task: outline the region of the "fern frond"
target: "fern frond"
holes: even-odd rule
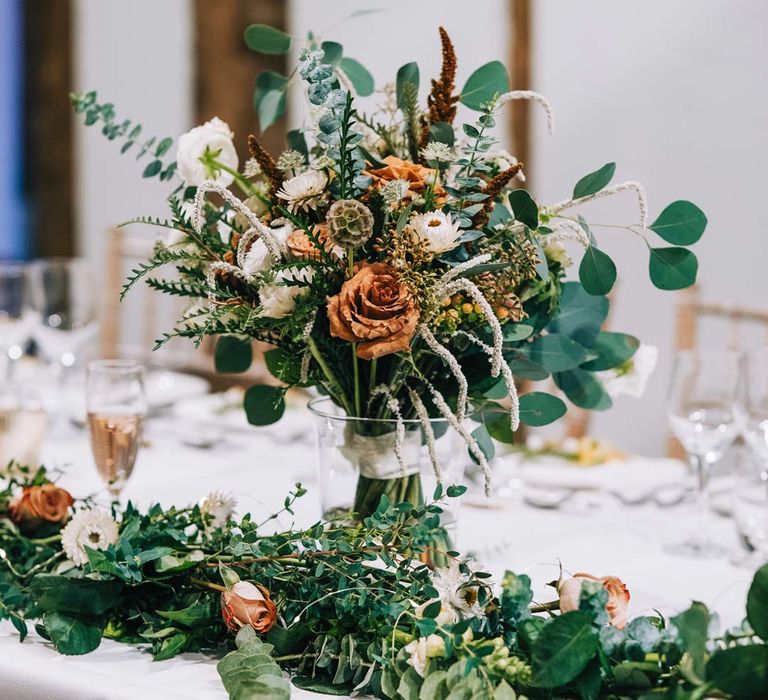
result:
[[[134,285],[141,279],[154,270],[167,264],[171,264],[180,260],[198,260],[197,256],[183,250],[174,251],[166,248],[159,248],[148,261],[141,263],[132,270],[122,288],[120,295],[121,301]]]

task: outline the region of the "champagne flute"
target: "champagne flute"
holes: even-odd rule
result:
[[[10,379],[15,361],[23,355],[24,347],[31,336],[32,324],[32,317],[29,305],[29,289],[23,263],[0,263],[0,353],[5,361],[5,375],[6,382]]]
[[[732,352],[702,353],[695,351],[683,351],[676,355],[668,398],[668,415],[673,432],[686,450],[691,470],[695,476],[697,485],[696,512],[692,522],[693,530],[688,539],[672,548],[675,552],[701,558],[723,555],[726,550],[709,539],[709,480],[713,467],[722,457],[737,436],[736,404],[739,369],[738,355]]]
[[[144,383],[144,369],[138,362],[126,360],[99,360],[88,363],[86,389],[87,419],[92,451],[97,470],[114,500],[118,499],[133,470],[142,436],[143,421],[147,410]]]

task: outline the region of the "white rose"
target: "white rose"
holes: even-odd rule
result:
[[[220,119],[216,117],[201,126],[196,127],[179,137],[176,158],[179,175],[189,185],[199,186],[206,180],[212,180],[224,187],[229,186],[235,178],[231,173],[204,164],[201,159],[206,153],[222,164],[233,170],[237,170],[239,161],[233,142],[233,135],[228,125]]]
[[[428,660],[430,658],[443,655],[445,652],[445,642],[438,634],[432,634],[427,637],[422,637],[412,641],[404,648],[409,655],[408,662],[416,671],[419,675],[423,677],[425,672]]]
[[[314,275],[314,269],[309,267],[300,268],[292,267],[277,273],[273,284],[262,287],[259,292],[262,308],[260,316],[279,319],[288,316],[294,311],[297,297],[304,294],[308,291],[307,287],[294,284],[286,285],[281,283],[287,281],[296,282],[294,281],[310,282]]]
[[[267,246],[262,238],[259,238],[252,243],[250,248],[244,257],[242,268],[243,272],[249,277],[251,277],[258,273],[266,271],[278,262],[270,252]],[[283,247],[292,230],[292,226],[288,223],[276,228],[272,228],[271,230],[280,247]]]
[[[624,395],[639,398],[643,395],[649,379],[656,366],[658,358],[658,349],[654,346],[641,344],[631,359],[619,367],[597,373],[606,391],[613,398]]]

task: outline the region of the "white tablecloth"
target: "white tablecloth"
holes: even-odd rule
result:
[[[731,565],[726,559],[698,560],[681,558],[665,553],[664,544],[682,536],[684,510],[650,505],[624,506],[617,500],[605,499],[598,508],[581,508],[575,504],[558,510],[535,509],[521,504],[482,508],[465,506],[460,520],[458,548],[474,551],[485,569],[499,576],[506,568],[530,574],[540,600],[552,600],[544,584],[557,578],[560,561],[566,570],[619,575],[627,584],[632,594],[631,613],[636,615],[656,609],[668,615],[686,607],[695,598],[718,610],[725,625],[737,624],[743,616],[746,592],[753,572]],[[308,523],[319,518],[319,505],[313,492],[315,454],[309,439],[297,440],[295,430],[285,442],[255,432],[251,435],[233,432],[221,447],[194,449],[181,445],[158,420],[147,431],[152,444],[141,451],[134,475],[123,494],[143,507],[156,500],[165,505],[193,503],[215,488],[233,492],[238,499],[238,510],[267,515],[277,509],[296,479],[311,487],[297,509],[296,522]],[[73,700],[174,699],[179,698],[226,699],[215,668],[215,660],[191,653],[168,661],[153,663],[149,654],[133,647],[105,640],[95,652],[81,657],[62,657],[33,632],[22,645],[9,623],[0,625],[0,698]],[[47,466],[68,465],[61,483],[79,497],[100,489],[84,434],[79,433],[47,441],[43,452]],[[731,522],[723,519],[714,524],[720,535],[736,543]],[[659,464],[653,460],[640,460],[650,471]],[[318,697],[295,690],[294,698]]]

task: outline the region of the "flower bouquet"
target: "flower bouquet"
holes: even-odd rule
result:
[[[423,499],[418,470],[407,460],[405,445],[413,435],[425,449],[439,481],[442,473],[436,442],[447,430],[459,435],[488,480],[494,440],[511,443],[520,424],[542,425],[560,418],[567,409],[561,395],[580,408],[602,410],[612,405],[602,380],[611,370],[625,375],[640,342],[631,335],[600,330],[618,271],[586,220],[575,211],[596,199],[628,191],[638,203],[635,222],[622,227],[637,236],[648,252],[651,283],[662,289],[679,289],[695,282],[697,259],[687,247],[703,234],[707,217],[690,201],[673,201],[651,223],[645,192],[638,182],[611,183],[616,164],[609,163],[579,179],[570,197],[551,205],[539,205],[525,188],[524,166],[495,142],[498,113],[511,100],[529,100],[542,108],[551,130],[553,110],[539,93],[510,89],[506,69],[497,61],[478,68],[459,91],[455,86],[456,58],[449,35],[441,28],[442,70],[431,84],[425,107],[419,102],[419,65],[410,62],[398,69],[395,82],[381,89],[382,103],[376,112],[364,114],[356,97],[372,92],[370,75],[335,42],[318,43],[314,37],[299,53],[298,69],[289,77],[269,73],[258,77],[256,101],[263,129],[283,112],[288,87],[301,83],[312,110],[305,127],[288,133],[288,149],[274,159],[252,134],[248,139],[249,158],[241,169],[229,126],[217,117],[179,137],[175,163],[167,161],[172,139],[140,140],[141,126],[116,118],[112,105],[98,103],[95,93],[72,96],[75,109],[106,134],[149,160],[143,176],[175,181],[168,220],[136,219],[171,231],[128,281],[126,291],[141,277],[154,289],[194,300],[178,324],[162,338],[219,336],[215,360],[220,371],[244,371],[250,364],[252,339],[271,344],[265,363],[281,385],[255,385],[245,394],[244,407],[251,424],[264,426],[281,418],[287,387],[315,387],[347,420],[343,452],[359,473],[352,511],[361,519],[374,513],[383,495],[393,502],[421,503]],[[250,47],[275,53],[290,50],[291,38],[275,29],[256,24],[245,32]],[[557,395],[537,390],[518,396],[516,380],[541,380],[552,376]],[[176,267],[173,279],[158,279],[153,272],[164,266]],[[456,123],[459,104],[476,115],[461,125]],[[584,250],[577,264],[564,244],[569,241]],[[670,245],[652,244],[652,232]]]

